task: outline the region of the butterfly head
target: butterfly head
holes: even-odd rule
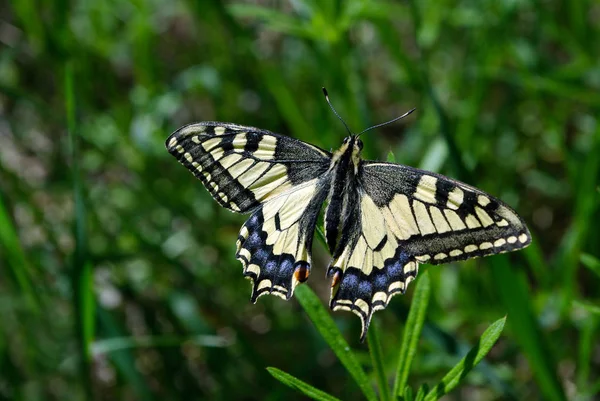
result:
[[[359,156],[363,148],[363,142],[359,139],[357,135],[351,135],[346,137],[345,137],[343,142],[344,146],[342,147],[352,149],[351,151],[353,155]]]
[[[343,160],[349,161],[354,168],[355,173],[357,173],[359,164],[360,164],[361,154],[363,147],[363,142],[355,135],[352,135],[345,137],[342,146],[334,153],[333,160],[335,164]]]

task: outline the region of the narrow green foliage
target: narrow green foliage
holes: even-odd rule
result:
[[[431,290],[430,279],[427,271],[417,280],[417,283],[412,302],[410,311],[405,326],[398,361],[396,376],[393,389],[393,395],[401,395],[401,391],[406,387],[411,365],[417,350],[418,343],[425,318]]]
[[[322,229],[322,225],[317,225],[316,229],[317,237],[322,244],[323,245],[326,247],[326,240],[323,228]]]
[[[527,286],[523,272],[511,267],[506,256],[500,255],[490,259],[491,271],[497,290],[508,313],[511,318],[511,327],[517,340],[523,349],[547,399],[554,401],[561,401],[565,399],[565,395],[557,377],[554,360],[551,349],[548,345],[532,311]]]
[[[586,392],[585,390],[591,394],[595,394],[589,390],[589,383],[592,364],[593,350],[596,345],[597,340],[596,333],[597,333],[600,321],[600,315],[596,314],[588,317],[581,322],[579,347],[578,354],[576,378],[576,382],[579,392]]]
[[[201,335],[186,337],[170,335],[164,335],[162,336],[146,336],[124,337],[114,337],[102,340],[96,341],[92,344],[92,354],[96,356],[126,349],[145,348],[172,347],[178,347],[184,344],[193,344],[202,347],[224,347],[231,344],[224,338],[217,336]]]
[[[423,401],[426,395],[429,391],[429,386],[425,383],[419,387],[419,388],[415,397],[414,401]]]
[[[329,312],[324,308],[319,299],[308,286],[302,285],[297,288],[295,293],[299,302],[322,336],[343,365],[353,378],[367,399],[373,401],[377,399],[368,377],[362,368],[356,356],[352,351],[335,324]]]
[[[586,172],[577,176],[575,204],[573,222],[564,236],[558,250],[558,258],[560,269],[556,270],[561,274],[560,284],[563,290],[561,292],[562,297],[561,314],[567,315],[576,290],[576,279],[581,249],[590,235],[594,235],[595,227],[592,223],[595,219],[596,211],[600,204],[598,197],[589,195],[594,193],[600,179],[600,133],[598,129],[589,146],[589,151],[585,156],[576,159],[576,163],[580,165],[581,171]]]
[[[305,382],[298,379],[291,375],[276,368],[272,367],[268,367],[267,370],[271,375],[282,383],[294,389],[298,390],[310,398],[315,400],[326,401],[339,401],[339,399],[324,392],[310,385]]]
[[[597,258],[592,255],[584,253],[585,254],[581,254],[580,258],[580,262],[586,267],[592,271],[597,275],[600,277],[600,259]]]
[[[64,83],[66,116],[70,147],[71,165],[72,169],[71,178],[75,210],[73,229],[75,244],[75,250],[72,260],[72,270],[71,283],[73,290],[73,308],[75,312],[75,332],[80,348],[81,368],[79,372],[82,378],[88,397],[92,394],[90,371],[91,365],[91,345],[94,335],[95,314],[93,288],[92,265],[87,259],[87,245],[86,212],[83,197],[82,181],[80,175],[77,128],[75,117],[75,99],[74,74],[72,64],[67,63],[64,73]]]
[[[413,392],[412,388],[410,386],[406,386],[403,394],[402,401],[414,401]]]
[[[379,397],[381,401],[386,401],[390,400],[390,396],[387,378],[384,368],[383,352],[381,346],[379,335],[379,328],[376,320],[372,319],[367,335],[367,339],[372,363],[379,390]]]
[[[437,400],[457,387],[464,378],[483,358],[491,349],[498,339],[503,330],[507,318],[505,317],[498,320],[488,327],[478,342],[460,362],[451,369],[433,389],[425,396],[424,401],[430,401]]]
[[[309,38],[313,33],[308,24],[303,24],[300,20],[293,18],[287,14],[268,7],[239,3],[230,5],[228,9],[233,15],[239,18],[252,18],[263,21],[271,30],[296,36]]]
[[[574,302],[573,300],[573,305],[581,308],[591,313],[596,315],[600,315],[600,306],[587,302],[575,300]]]
[[[129,385],[136,399],[144,401],[152,401],[154,398],[150,389],[141,372],[137,369],[135,356],[131,349],[127,348],[112,350],[107,354],[108,358],[112,363],[118,373]],[[124,329],[108,312],[101,308],[97,310],[98,319],[105,331],[105,335],[109,338],[123,338],[125,333]]]
[[[396,162],[396,159],[394,153],[390,150],[388,153],[387,158],[387,162],[394,163]]]
[[[40,309],[39,304],[39,300],[33,288],[29,271],[30,265],[21,246],[19,238],[16,229],[11,220],[5,206],[1,196],[0,197],[0,245],[5,254],[13,276],[16,282],[20,292],[25,299],[28,305],[32,311],[37,313]]]
[[[93,288],[93,284],[92,265],[90,261],[86,259],[78,281],[80,298],[79,299],[81,303],[81,322],[82,326],[81,330],[81,334],[83,342],[83,351],[86,358],[91,360],[91,346],[94,340],[95,332],[95,300]]]

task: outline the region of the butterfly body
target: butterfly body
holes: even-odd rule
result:
[[[341,147],[333,153],[329,170],[331,175],[330,180],[328,184],[330,188],[327,201],[328,206],[325,213],[325,225],[326,241],[330,252],[334,254],[340,236],[343,231],[343,223],[352,217],[352,210],[357,201],[357,195],[356,193],[359,183],[357,179],[360,161],[360,153],[363,146],[361,140],[353,136],[345,138]]]
[[[308,279],[312,268],[311,247],[318,216],[324,204],[324,223],[326,243],[333,257],[326,272],[332,281],[330,307],[334,310],[350,310],[361,318],[363,339],[374,311],[386,308],[393,295],[405,292],[407,285],[416,277],[419,263],[440,264],[519,249],[530,244],[530,234],[523,220],[504,203],[478,189],[438,174],[396,164],[362,160],[362,143],[356,134],[347,137],[338,150],[332,153],[295,139],[256,128],[217,122],[203,122],[179,128],[167,140],[167,150],[201,180],[216,201],[230,211],[252,214],[239,232],[236,256],[243,264],[245,276],[253,281],[251,300],[268,293],[287,299],[291,297],[296,286]]]

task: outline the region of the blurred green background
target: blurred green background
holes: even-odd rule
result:
[[[191,121],[216,120],[256,126],[299,138],[327,149],[338,147],[346,133],[323,99],[320,88],[325,85],[336,108],[355,132],[392,118],[415,106],[418,110],[407,119],[364,135],[366,158],[385,160],[391,150],[398,162],[446,174],[474,185],[508,202],[528,222],[535,242],[523,252],[437,267],[420,266],[431,273],[433,293],[409,384],[433,383],[471,347],[487,325],[507,314],[507,327],[497,345],[460,388],[445,399],[515,400],[519,399],[590,400],[600,391],[600,288],[600,124],[600,2],[596,1],[302,1],[18,0],[0,3],[0,400],[257,400],[306,399],[270,377],[265,368],[273,365],[347,401],[363,397],[296,301],[263,296],[255,306],[249,302],[250,287],[234,257],[236,235],[245,218],[220,209],[200,183],[165,151],[164,141],[170,132]],[[375,314],[388,370],[392,371],[413,290],[412,285],[406,295],[395,297],[386,311]],[[367,345],[358,343],[359,320],[350,313],[332,314],[346,338],[371,372]],[[326,303],[329,283],[324,278],[328,255],[319,240],[314,243],[315,266],[309,284]]]

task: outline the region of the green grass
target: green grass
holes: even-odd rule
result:
[[[594,2],[506,2],[280,1],[137,1],[12,2],[0,7],[0,307],[0,399],[29,400],[132,399],[296,399],[332,397],[345,400],[380,399],[429,400],[449,391],[448,399],[593,399],[600,389],[600,366],[593,356],[598,348],[600,287],[600,233],[594,224],[600,220],[600,50],[600,27]],[[263,296],[255,306],[248,302],[250,289],[234,256],[236,235],[245,218],[221,210],[199,183],[167,154],[163,142],[174,129],[193,121],[216,120],[251,125],[294,136],[327,149],[338,147],[346,133],[320,94],[324,85],[339,112],[355,132],[417,108],[416,112],[402,121],[364,134],[365,156],[430,169],[474,185],[508,202],[527,220],[535,242],[525,251],[446,266],[426,267],[404,296],[395,297],[387,309],[376,314],[365,345],[358,342],[359,322],[354,315],[326,310],[329,283],[323,277],[329,258],[322,244],[315,240],[312,277],[290,302]]]

